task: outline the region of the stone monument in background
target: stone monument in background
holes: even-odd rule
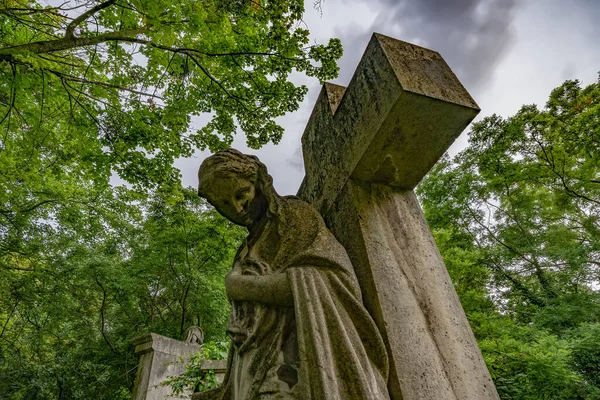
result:
[[[203,331],[198,327],[194,326],[187,329],[184,335],[186,341],[181,341],[153,333],[134,338],[130,341],[135,347],[135,352],[139,357],[133,394],[133,400],[163,400],[174,398],[170,387],[161,385],[168,377],[181,375],[184,371],[187,359],[192,355],[200,351],[204,338]],[[207,360],[202,363],[203,370],[207,371],[211,370],[215,371],[217,381],[221,381],[225,372],[226,360]],[[186,392],[181,395],[187,397],[191,396],[192,392]]]

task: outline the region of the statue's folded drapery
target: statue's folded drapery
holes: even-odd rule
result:
[[[234,265],[242,274],[287,274],[293,297],[294,307],[281,307],[245,302],[233,302],[229,325],[229,330],[233,343],[228,362],[228,370],[222,386],[218,389],[194,395],[194,399],[244,400],[265,399],[305,399],[309,400],[389,399],[387,388],[388,360],[382,339],[373,321],[362,304],[359,286],[346,251],[326,227],[321,217],[313,207],[295,197],[278,197],[276,213],[255,236],[242,245]]]

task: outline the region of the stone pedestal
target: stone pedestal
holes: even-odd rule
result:
[[[183,342],[153,333],[138,337],[132,340],[132,344],[136,346],[135,350],[136,354],[140,356],[136,377],[136,381],[133,394],[133,400],[163,400],[172,394],[170,387],[159,385],[170,376],[175,376],[183,373],[185,365],[181,358],[185,360],[193,354],[198,352],[201,347],[196,344],[192,344]],[[186,394],[191,396],[191,392]]]

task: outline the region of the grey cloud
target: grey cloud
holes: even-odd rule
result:
[[[339,62],[340,70],[339,77],[332,82],[345,86],[348,85],[356,67],[364,51],[373,32],[372,28],[365,30],[365,27],[358,24],[352,24],[349,28],[343,29],[336,28],[334,31],[334,36],[341,39],[344,51],[343,56]]]
[[[364,29],[351,29],[338,32],[347,53],[342,61],[342,76],[339,78],[347,84],[352,73],[350,63],[355,66],[372,32],[378,32],[439,51],[469,91],[477,91],[483,89],[485,83],[491,76],[497,63],[501,60],[513,41],[513,31],[511,25],[516,10],[516,0],[376,0],[371,3],[379,12],[378,18],[365,33]]]
[[[288,158],[288,163],[293,170],[302,173],[304,173],[304,162],[303,157],[302,150],[301,146],[298,146],[294,152],[291,157]]]

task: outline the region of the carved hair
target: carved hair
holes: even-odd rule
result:
[[[215,179],[219,179],[233,177],[241,177],[255,184],[257,192],[265,196],[268,204],[268,212],[273,215],[279,214],[280,197],[273,188],[272,177],[268,174],[266,166],[255,156],[244,154],[237,150],[231,149],[221,150],[205,159],[200,166],[198,173],[199,184],[198,189],[198,194],[202,197],[206,198],[211,191],[211,186]]]

